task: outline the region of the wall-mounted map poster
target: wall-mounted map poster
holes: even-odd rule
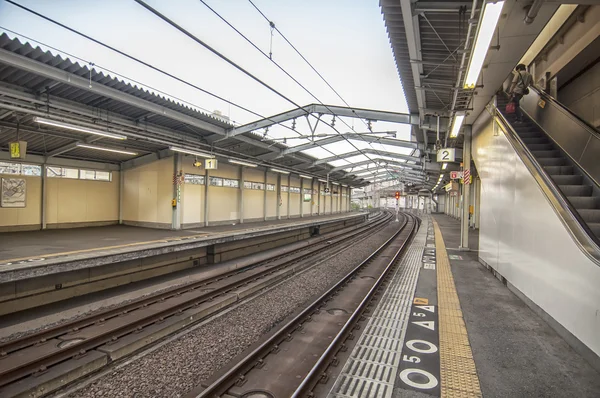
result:
[[[2,178],[1,181],[0,204],[1,207],[24,208],[26,205],[26,180],[17,178]]]

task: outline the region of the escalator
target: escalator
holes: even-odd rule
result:
[[[505,115],[505,108],[509,98],[504,92],[497,97],[497,110],[502,114],[504,121],[510,124],[513,130],[543,171],[554,183],[566,201],[585,231],[596,243],[600,242],[600,189],[598,185],[597,159],[600,159],[600,150],[594,154],[590,152],[600,140],[600,132],[588,125],[555,100],[533,87],[531,91],[521,102],[525,117],[523,123],[514,123],[514,115]],[[591,167],[586,171],[586,164],[579,160],[591,158],[593,162],[587,162]],[[569,137],[569,128],[579,133]]]

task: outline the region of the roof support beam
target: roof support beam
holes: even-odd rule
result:
[[[410,160],[414,161],[418,164],[420,163],[418,157],[390,152],[377,150],[368,148],[363,150],[349,152],[347,153],[334,156],[317,160],[312,163],[313,166],[337,160],[345,159],[350,157],[357,156],[363,154],[370,154],[394,157],[399,159]]]
[[[225,129],[223,128],[187,115],[136,97],[93,81],[90,88],[89,80],[73,74],[3,49],[0,49],[0,62],[38,75],[59,82],[122,102],[129,105],[173,119],[210,132],[225,135]]]
[[[414,164],[408,163],[397,162],[389,160],[375,158],[373,159],[337,167],[332,168],[330,172],[331,173],[342,170],[350,168],[362,166],[372,164],[378,160],[381,165],[378,167],[383,168],[387,165],[391,165],[395,166],[421,170],[422,166]],[[359,170],[362,171],[367,171],[365,170]],[[354,171],[355,173],[359,171]]]
[[[248,132],[284,122],[298,117],[308,115],[313,113],[334,115],[340,117],[346,117],[359,118],[369,120],[384,121],[397,123],[412,124],[418,125],[419,121],[418,115],[376,110],[316,104],[311,104],[306,106],[285,112],[241,126],[234,128],[227,132],[227,137],[233,137]]]

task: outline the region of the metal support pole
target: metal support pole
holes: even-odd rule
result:
[[[47,167],[45,163],[41,167],[41,186],[42,190],[41,195],[42,195],[41,200],[41,229],[47,229]]]
[[[290,194],[291,178],[291,174],[288,174],[287,183],[288,188],[287,193],[287,218],[290,219],[291,217],[290,210],[291,212]],[[300,195],[301,197],[301,201],[302,199],[302,195]],[[301,190],[302,192],[302,187]]]
[[[300,217],[303,218],[304,216],[303,204],[304,190],[304,180],[301,176],[300,179],[300,188],[301,192],[300,199]],[[311,198],[312,200],[312,197]]]
[[[209,171],[207,168],[205,171],[205,180],[204,201],[204,223],[207,228],[209,225]]]
[[[462,208],[461,227],[461,241],[460,250],[469,251],[469,245],[468,237],[469,231],[469,212],[470,184],[465,183],[463,186],[463,193],[462,200],[463,204]],[[467,124],[464,129],[463,161],[463,170],[470,170],[471,166],[471,140],[472,126]]]
[[[240,224],[243,224],[244,220],[244,174],[245,168],[244,166],[240,166],[240,183],[239,188],[240,192],[239,199],[239,220]]]
[[[124,199],[124,179],[125,181],[124,175],[125,171],[121,165],[119,173],[119,224],[123,224],[123,219]],[[42,180],[43,185],[44,184],[44,180]]]
[[[267,219],[267,184],[268,174],[267,170],[265,170],[264,175],[264,203],[263,201],[264,221],[268,220]]]
[[[174,176],[173,187],[173,198],[175,201],[175,205],[172,210],[172,229],[177,230],[181,229],[181,210],[182,206],[181,193],[181,185],[179,179],[180,172],[181,166],[181,160],[182,156],[175,152],[173,160],[173,172]]]
[[[277,180],[277,185],[276,189],[277,194],[276,213],[277,220],[281,220],[281,211],[280,213],[281,206],[281,202],[282,198],[281,195],[281,174],[278,173]]]
[[[317,193],[318,197],[317,208],[317,215],[321,215],[320,202],[321,204],[321,189],[320,182],[318,182],[317,185],[318,186]]]

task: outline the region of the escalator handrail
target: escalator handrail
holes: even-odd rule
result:
[[[490,104],[493,111],[492,116],[496,118],[507,132],[506,137],[513,148],[529,170],[540,187],[569,233],[580,248],[596,265],[600,266],[600,241],[590,229],[574,207],[539,163],[495,104],[494,100]]]
[[[600,138],[600,131],[576,114],[571,110],[549,94],[543,91],[537,87],[533,85],[529,86],[529,88],[536,92],[540,96],[545,100],[550,102],[564,112],[567,113],[585,129],[592,135],[594,135]]]

